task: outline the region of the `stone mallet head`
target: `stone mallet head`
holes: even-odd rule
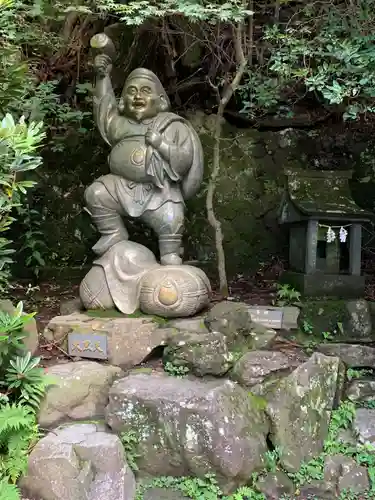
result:
[[[100,33],[93,36],[90,41],[90,45],[93,50],[94,56],[101,54],[105,54],[110,58],[113,63],[116,57],[116,50],[113,41],[104,33]]]

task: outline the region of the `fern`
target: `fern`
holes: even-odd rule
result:
[[[15,483],[20,476],[26,472],[28,453],[31,446],[38,438],[39,434],[35,416],[32,411],[28,408],[19,404],[6,404],[0,408],[0,448],[2,453],[0,455],[0,478],[6,478],[12,482]]]
[[[18,489],[15,485],[11,484],[9,484],[6,480],[2,479],[2,481],[0,478],[0,500],[21,500],[20,494]]]
[[[0,443],[1,445],[3,435],[10,432],[18,431],[22,428],[28,428],[33,424],[34,418],[29,409],[21,405],[13,404],[5,404],[0,410]]]

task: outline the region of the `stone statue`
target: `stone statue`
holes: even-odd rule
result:
[[[187,121],[170,111],[169,99],[158,77],[151,71],[141,68],[135,70],[128,75],[118,104],[114,94],[110,77],[115,47],[105,33],[94,36],[91,45],[101,52],[95,58],[96,82],[94,92],[94,116],[101,135],[111,148],[108,160],[111,173],[101,177],[85,190],[86,207],[102,237],[92,249],[101,256],[113,245],[129,238],[123,219],[124,217],[139,218],[155,231],[159,239],[160,260],[163,265],[181,265],[181,244],[184,222],[184,201],[194,195],[200,187],[203,175],[203,154],[200,141],[195,131]]]
[[[144,312],[168,317],[191,316],[209,304],[211,290],[209,281],[203,270],[182,264],[182,251],[181,242],[183,233],[185,200],[193,196],[199,188],[203,177],[203,154],[200,140],[192,126],[185,120],[169,111],[170,103],[167,95],[157,76],[151,71],[142,68],[134,70],[127,78],[118,103],[115,97],[110,78],[115,49],[108,36],[103,33],[92,37],[91,45],[98,52],[94,61],[96,80],[94,92],[94,116],[101,135],[111,148],[108,160],[110,173],[99,178],[85,190],[86,208],[102,236],[93,248],[98,257],[80,285],[80,296],[85,309],[110,309],[114,307],[129,315],[139,308]],[[149,249],[129,239],[123,218],[138,218],[148,224],[159,237],[160,264]]]

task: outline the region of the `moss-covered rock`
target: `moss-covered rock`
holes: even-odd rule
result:
[[[225,374],[231,368],[233,361],[233,355],[229,352],[224,335],[217,333],[210,333],[206,334],[189,332],[180,332],[170,337],[167,342],[167,346],[164,350],[163,357],[163,363],[169,362],[176,366],[184,366],[188,368],[190,372],[198,376],[210,375],[221,376]]]
[[[338,356],[349,368],[375,368],[375,348],[364,345],[344,343],[326,343],[318,345],[318,350],[324,354],[330,356]]]
[[[137,438],[139,459],[137,464],[141,472],[146,472],[154,476],[161,475],[183,475],[203,477],[208,473],[214,473],[225,493],[233,491],[237,487],[248,482],[251,474],[264,466],[264,454],[267,450],[266,438],[269,428],[264,412],[253,404],[246,391],[239,386],[229,381],[204,381],[200,379],[179,379],[160,373],[148,374],[131,374],[113,384],[110,393],[110,400],[106,411],[108,424],[116,432],[124,432],[135,431]]]
[[[289,355],[276,351],[251,351],[245,354],[236,362],[230,375],[232,379],[237,381],[242,385],[248,387],[252,387],[258,384],[267,384],[287,375],[306,360],[306,356],[302,353],[290,354]]]
[[[300,328],[307,333],[310,333],[318,337],[324,332],[335,332],[336,335],[340,335],[340,324],[342,326],[345,320],[349,319],[348,313],[345,304],[345,300],[327,300],[307,300],[303,303],[298,321]]]
[[[318,337],[326,332],[330,333],[334,340],[351,340],[372,341],[372,322],[370,310],[367,302],[363,299],[351,300],[320,299],[322,300],[308,300],[304,302],[301,311],[298,321],[300,328],[305,332]]]
[[[349,385],[346,390],[346,397],[353,401],[360,402],[371,401],[375,400],[375,381],[373,378],[369,378],[365,378],[357,379],[352,381]]]
[[[271,433],[270,438],[274,446],[280,449],[280,462],[286,471],[295,472],[299,470],[301,463],[319,455],[322,451],[324,441],[327,437],[331,410],[333,409],[342,393],[344,381],[344,367],[339,358],[325,356],[316,352],[309,360],[298,367],[288,376],[280,380],[277,386],[273,386],[265,396],[267,403],[266,411],[271,421]]]
[[[46,395],[40,407],[38,421],[41,427],[47,428],[54,427],[59,424],[76,420],[84,420],[103,419],[105,407],[108,400],[108,392],[115,378],[123,374],[120,368],[91,361],[80,361],[56,365],[49,368],[48,373],[55,384],[48,388]]]
[[[256,323],[252,321],[249,307],[246,303],[238,302],[224,301],[214,305],[207,314],[205,321],[207,328],[212,332],[219,332],[226,336],[226,341],[230,350],[237,354],[237,358],[241,354],[253,349],[265,349],[269,347],[277,336],[277,332],[272,329]]]

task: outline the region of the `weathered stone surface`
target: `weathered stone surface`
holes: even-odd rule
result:
[[[26,350],[31,352],[31,354],[35,354],[38,348],[39,342],[39,336],[36,322],[35,318],[32,318],[24,325],[23,330],[26,336],[23,340]],[[0,311],[13,315],[16,309],[10,300],[6,299],[0,299]]]
[[[347,398],[353,401],[367,401],[375,399],[375,379],[356,379],[351,381],[346,391]]]
[[[339,493],[349,491],[355,493],[363,493],[370,490],[370,483],[367,469],[366,467],[357,465],[354,459],[351,464],[345,465],[343,467],[342,475],[339,480],[338,485],[338,489]]]
[[[229,381],[204,381],[197,379],[177,379],[161,373],[146,374],[136,373],[115,382],[110,391],[110,400],[107,410],[107,422],[114,431],[119,432],[132,430],[136,432],[139,445],[138,452],[141,456],[138,462],[139,469],[153,475],[190,475],[202,477],[209,472],[216,475],[221,485],[227,492],[242,484],[246,483],[253,472],[263,466],[264,454],[267,449],[265,437],[269,429],[264,413],[253,405],[245,390]]]
[[[75,297],[77,298],[66,300],[61,302],[60,307],[60,314],[61,316],[65,316],[70,315],[74,313],[78,313],[79,314],[82,310],[83,312],[83,306],[80,297]]]
[[[299,308],[295,306],[285,306],[281,309],[283,309],[283,322],[282,327],[283,329],[288,330],[298,329],[298,320],[300,313],[300,308]]]
[[[276,351],[265,351],[251,351],[243,355],[235,364],[231,373],[231,377],[242,385],[249,387],[285,376],[302,363],[307,360],[307,357],[301,353],[290,353],[289,355]]]
[[[224,374],[232,367],[233,356],[229,351],[226,343],[225,336],[219,333],[207,333],[207,334],[188,332],[181,332],[169,338],[168,344],[164,351],[163,358],[164,363],[169,362],[177,366],[185,366],[189,368],[189,371],[198,376],[211,375],[219,376]]]
[[[143,495],[143,500],[189,500],[189,497],[184,496],[182,493],[171,489],[161,488],[150,488],[145,491]]]
[[[249,307],[246,303],[236,302],[224,301],[214,305],[207,314],[205,322],[208,329],[212,332],[219,332],[223,334],[227,337],[227,342],[230,349],[237,350],[264,349],[270,346],[278,334],[275,330],[253,322],[250,314]]]
[[[275,306],[254,305],[248,306],[250,309],[250,314],[254,322],[257,323],[257,322],[267,327],[276,329],[281,328],[285,330],[290,330],[298,328],[298,319],[300,312],[300,308],[293,306]],[[282,318],[280,327],[275,326],[271,319],[267,320],[267,316],[274,311],[282,313]],[[258,321],[258,319],[262,313],[263,319]],[[263,314],[268,311],[268,314]]]
[[[134,500],[136,485],[134,475],[128,466],[124,454],[124,450],[120,440],[116,435],[106,432],[103,427],[95,424],[74,424],[69,426],[56,429],[40,440],[29,455],[27,476],[21,480],[21,487],[29,495],[36,496],[41,500]]]
[[[369,346],[344,343],[326,343],[318,345],[318,350],[326,355],[340,357],[345,364],[349,367],[357,368],[364,367],[375,367],[375,348],[369,347]]]
[[[38,420],[41,427],[48,428],[72,420],[104,419],[104,413],[108,400],[108,392],[115,378],[121,376],[122,372],[120,368],[91,361],[81,361],[52,366],[48,370],[48,374],[54,378],[57,384],[49,387],[40,408]]]
[[[368,491],[370,487],[369,477],[366,468],[358,465],[355,460],[342,454],[325,457],[324,476],[325,483],[333,493],[337,491],[341,493],[346,491],[350,491],[354,493],[362,493]]]
[[[277,499],[281,498],[285,495],[293,495],[295,488],[293,483],[291,479],[282,471],[278,470],[274,472],[269,472],[265,475],[260,477],[256,483],[256,487],[260,492],[264,494],[267,499]]]
[[[67,316],[59,316],[51,320],[43,335],[50,341],[59,341],[64,349],[67,350],[67,334],[73,331],[81,333],[105,333],[107,338],[108,362],[113,365],[119,366],[124,369],[130,368],[139,364],[156,348],[164,344],[171,332],[170,328],[160,328],[160,324],[151,317],[141,317],[137,318],[127,317],[94,317],[84,314],[77,313]]]
[[[315,352],[310,359],[295,369],[291,374],[284,378],[265,395],[267,402],[266,412],[271,420],[271,440],[274,446],[278,446],[281,451],[280,461],[285,470],[293,472],[299,470],[301,463],[310,459],[320,454],[323,448],[323,443],[327,436],[330,413],[341,392],[344,381],[344,370],[339,358],[329,357]]]
[[[349,316],[344,325],[343,325],[345,330],[348,334],[349,338],[356,339],[364,339],[366,340],[371,339],[372,328],[372,324],[371,313],[369,306],[366,300],[362,299],[346,301],[346,306]]]
[[[305,485],[301,487],[300,492],[298,496],[298,500],[333,500],[337,499],[337,495],[328,488],[327,490],[327,485],[323,482],[321,483],[317,481],[313,481],[312,483]]]
[[[357,433],[358,439],[362,444],[368,444],[375,445],[375,409],[368,409],[360,408],[357,409],[355,418],[353,424],[353,430]]]
[[[180,318],[168,321],[167,326],[178,329],[178,330],[195,332],[196,333],[208,333],[208,330],[205,324],[205,318],[204,314],[199,316],[188,318]]]

